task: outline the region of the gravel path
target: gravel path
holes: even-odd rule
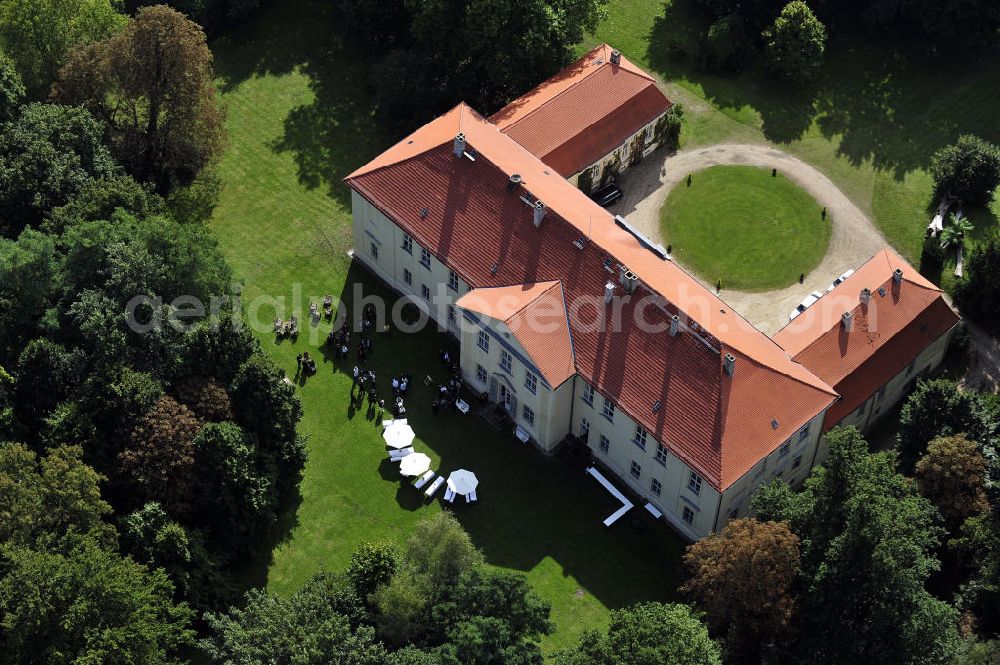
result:
[[[658,151],[622,175],[623,200],[611,208],[612,213],[621,215],[652,239],[660,239],[659,212],[670,190],[690,174],[716,165],[745,165],[777,169],[816,199],[819,205],[827,207],[827,221],[833,224],[829,248],[819,265],[805,277],[804,283],[766,292],[749,293],[722,289],[721,298],[761,330],[770,336],[788,322],[788,314],[811,290],[825,291],[833,279],[848,269],[857,267],[887,245],[885,239],[864,213],[856,206],[821,172],[797,158],[769,146],[748,144],[722,144],[668,155]],[[711,289],[716,285],[702,282]]]

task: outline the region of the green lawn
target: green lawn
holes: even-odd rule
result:
[[[783,287],[796,282],[801,274],[807,274],[819,263],[826,251],[830,236],[830,224],[821,219],[821,207],[807,193],[780,174],[773,178],[769,170],[746,166],[717,166],[695,174],[689,184],[681,182],[668,196],[661,211],[661,227],[663,236],[680,263],[714,285],[720,279],[724,288],[748,291],[760,291]]]
[[[327,293],[348,298],[357,283],[368,293],[381,291],[362,271],[353,268],[346,254],[351,244],[349,193],[340,178],[398,139],[372,116],[372,103],[362,91],[366,62],[338,41],[326,3],[321,0],[287,0],[263,11],[261,17],[213,46],[228,112],[229,146],[218,171],[225,186],[210,224],[237,276],[245,282],[244,303],[249,313],[265,323],[273,318],[275,305],[259,298],[283,299],[286,317],[297,306],[300,312]],[[615,509],[614,500],[582,470],[583,459],[569,456],[549,460],[508,436],[492,432],[478,416],[430,415],[431,393],[419,381],[408,402],[408,414],[418,434],[417,448],[430,454],[437,469],[472,468],[481,478],[478,506],[455,505],[456,514],[491,564],[526,572],[535,589],[552,603],[557,632],[543,642],[546,652],[566,646],[588,627],[604,627],[609,609],[642,600],[674,598],[682,544],[671,530],[639,510],[633,513],[647,529],[638,534],[626,519],[608,531],[600,522]],[[305,414],[300,429],[308,438],[310,456],[289,535],[275,550],[268,569],[251,573],[251,580],[284,595],[294,590],[315,570],[340,568],[361,541],[376,539],[405,540],[416,521],[441,509],[439,500],[425,505],[417,491],[401,482],[395,466],[385,461],[379,428],[361,412],[350,409],[348,367],[321,356],[320,371],[299,388]],[[430,331],[417,335],[379,334],[372,365],[384,385],[393,372],[441,377],[437,354],[445,336]],[[297,354],[306,349],[315,354],[329,327],[315,329],[305,327],[297,343],[276,344],[271,334],[261,334],[262,345],[292,377]]]
[[[863,210],[870,214],[887,239],[910,261],[919,261],[923,229],[929,221],[932,183],[927,170],[932,152],[968,131],[1000,143],[1000,95],[1000,51],[972,52],[929,48],[913,36],[897,36],[884,31],[868,32],[856,24],[831,27],[827,65],[820,79],[801,91],[770,80],[758,65],[734,77],[702,72],[696,54],[696,43],[707,24],[697,11],[695,0],[616,0],[609,5],[609,17],[579,49],[605,40],[667,82],[668,94],[687,108],[681,146],[692,147],[726,141],[772,143],[821,169]],[[995,211],[978,212],[980,229],[999,227]]]

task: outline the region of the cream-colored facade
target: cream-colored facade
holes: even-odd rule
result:
[[[779,477],[797,488],[815,465],[827,457],[823,427],[825,409],[738,480],[720,493],[668,448],[640,429],[632,418],[576,374],[559,386],[550,386],[504,322],[460,309],[454,304],[470,287],[440,259],[430,253],[357,192],[352,192],[355,257],[394,290],[408,297],[461,343],[460,364],[468,386],[507,408],[512,420],[530,434],[531,442],[548,454],[570,433],[586,441],[598,463],[613,473],[630,492],[653,504],[679,533],[693,541],[721,529],[729,519],[748,514],[750,497],[760,485]],[[887,383],[860,408],[841,422],[865,428],[908,393],[916,377],[931,371],[939,365],[947,349],[948,335],[944,335],[918,355],[913,364]]]
[[[656,124],[664,117],[664,113],[636,132],[620,145],[594,163],[569,177],[569,181],[579,188],[583,189],[589,194],[599,188],[602,184],[605,167],[617,160],[619,165],[617,174],[621,173],[631,166],[647,156],[659,147],[659,143],[656,139],[655,134]],[[580,186],[580,176],[587,171],[591,173],[591,185],[589,190]],[[641,137],[642,143],[637,145],[637,140]],[[637,159],[635,155],[637,149],[640,153]]]

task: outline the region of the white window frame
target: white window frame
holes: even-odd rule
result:
[[[404,268],[403,273],[403,280],[406,285],[412,286],[413,278],[412,272],[408,269]]]
[[[630,468],[629,473],[631,477],[637,480],[641,479],[641,465],[635,460],[631,460]]]
[[[667,463],[667,452],[665,447],[661,445],[657,445],[657,450],[654,457],[654,461],[665,467]]]
[[[682,521],[692,527],[695,516],[695,511],[691,508],[686,505],[682,507]]]
[[[499,362],[499,366],[505,371],[509,374],[512,374],[512,363],[513,357],[506,349],[502,349],[500,355]]]
[[[431,265],[431,255],[430,251],[426,248],[421,247],[421,254],[420,263],[424,268],[430,269]]]
[[[413,251],[413,237],[407,233],[404,233],[401,248],[408,253],[412,255]]]
[[[488,375],[487,370],[480,364],[476,364],[476,374],[477,380],[481,383],[485,385],[488,380]]]
[[[459,289],[459,279],[457,273],[450,269],[449,274],[448,288],[452,290],[457,292]]]
[[[477,342],[477,346],[483,351],[489,354],[489,336],[487,332],[483,330],[480,330],[478,335]]]
[[[429,287],[425,284],[421,284],[421,294],[424,299],[430,301],[431,297],[431,293]]]
[[[651,493],[658,497],[662,496],[662,482],[656,478],[651,478],[650,489]]]
[[[632,442],[642,450],[645,452],[648,433],[640,424],[636,424],[635,431]]]
[[[525,387],[529,392],[533,394],[537,394],[537,385],[538,381],[536,375],[530,371],[526,369],[525,372]]]
[[[615,403],[606,397],[605,396],[604,403],[602,409],[602,415],[610,422],[614,422],[615,408]]]
[[[606,435],[602,434],[599,441],[599,448],[603,454],[608,454],[610,447],[610,439]]]
[[[694,495],[699,496],[701,491],[703,479],[695,471],[690,471],[687,487]]]
[[[522,404],[522,418],[529,426],[529,427],[533,428],[535,423],[535,415],[533,410],[526,404]]]
[[[593,386],[589,384],[585,384],[582,393],[581,397],[583,401],[592,407],[593,405],[594,394],[595,392]]]

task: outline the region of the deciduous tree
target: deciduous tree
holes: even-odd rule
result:
[[[26,92],[22,81],[12,61],[3,54],[0,49],[0,124],[8,122],[15,118],[25,98]]]
[[[120,169],[102,141],[102,126],[83,108],[47,104],[30,104],[22,109],[17,119],[0,131],[0,221],[0,232],[12,236],[25,225],[38,225],[46,213],[53,208],[65,204],[91,180],[113,176]]]
[[[1000,333],[1000,238],[991,235],[973,248],[966,264],[967,278],[956,285],[956,297],[963,314],[996,333]]]
[[[794,608],[792,587],[797,578],[799,558],[799,538],[791,532],[786,523],[760,522],[753,519],[737,519],[729,522],[722,531],[699,541],[688,547],[684,559],[690,578],[680,589],[694,599],[696,607],[705,612],[707,621],[716,634],[726,637],[727,651],[733,658],[749,663],[760,662],[761,650],[781,638],[788,627]]]
[[[826,28],[813,13],[807,4],[801,0],[793,0],[783,8],[771,27],[765,30],[762,35],[765,43],[765,50],[769,66],[776,73],[794,82],[801,84],[817,76],[823,64],[826,42]]]
[[[195,437],[201,428],[201,424],[190,410],[169,396],[162,396],[143,418],[131,435],[125,448],[119,455],[119,469],[123,480],[137,492],[143,502],[158,500],[171,515],[187,515],[192,506],[195,466]]]
[[[611,612],[610,627],[605,635],[590,631],[584,634],[578,645],[555,656],[556,665],[649,665],[655,663],[668,663],[672,665],[722,665],[721,649],[709,636],[707,628],[687,606],[676,604],[647,603]]]
[[[967,518],[985,511],[989,507],[984,486],[987,464],[986,460],[979,451],[977,445],[961,435],[934,438],[929,444],[926,453],[916,464],[915,474],[920,491],[937,506],[950,530],[954,530]]]
[[[897,439],[900,457],[900,465],[904,473],[912,473],[917,460],[925,453],[928,443],[936,437],[965,434],[979,443],[989,439],[995,424],[988,423],[982,417],[982,409],[979,398],[973,393],[959,390],[956,384],[944,378],[927,381],[919,381],[916,388],[908,398],[900,414],[900,423]]]
[[[217,99],[213,81],[212,56],[201,28],[182,14],[166,6],[143,7],[120,33],[106,40],[75,49],[69,54],[55,87],[56,98],[71,103],[84,105],[108,124],[111,147],[130,173],[140,180],[152,180],[161,193],[190,182],[221,151],[224,141],[224,113]]]
[[[119,0],[1,0],[0,5],[0,44],[16,65],[25,83],[35,98],[41,97],[54,79],[66,53],[71,47],[107,38],[121,28],[127,19],[117,11]]]
[[[937,150],[931,161],[931,171],[937,194],[955,196],[967,205],[983,205],[990,201],[997,186],[1000,182],[1000,148],[974,135],[961,135],[954,143]]]

